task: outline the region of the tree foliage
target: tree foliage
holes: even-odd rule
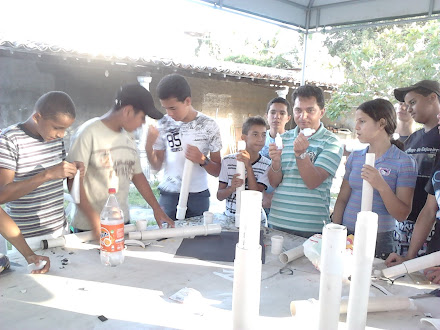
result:
[[[391,102],[395,101],[393,93],[394,88],[407,86],[423,79],[439,80],[440,56],[440,24],[437,20],[428,22],[353,30],[337,31],[328,35],[324,43],[328,48],[331,56],[337,56],[340,60],[340,65],[345,73],[346,80],[333,95],[327,106],[327,115],[333,119],[342,116],[363,102],[378,97],[388,98]]]

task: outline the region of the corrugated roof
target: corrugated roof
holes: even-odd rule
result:
[[[301,68],[289,70],[273,68],[215,60],[216,59],[204,60],[197,58],[190,60],[181,61],[176,59],[169,59],[153,57],[144,57],[132,58],[128,56],[123,57],[119,56],[100,54],[96,55],[79,52],[74,49],[70,49],[44,43],[31,41],[15,41],[5,40],[0,38],[0,49],[4,50],[8,50],[12,53],[17,52],[33,53],[41,56],[43,54],[60,56],[109,61],[121,64],[144,66],[159,66],[185,70],[210,74],[216,74],[241,78],[248,78],[252,80],[259,79],[269,81],[273,81],[281,84],[292,85],[299,84],[301,79]],[[336,87],[336,84],[318,81],[307,81],[307,83],[326,87],[331,89]]]

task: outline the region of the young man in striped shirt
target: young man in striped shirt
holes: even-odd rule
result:
[[[217,198],[221,201],[226,199],[226,215],[231,216],[235,215],[236,209],[236,188],[243,184],[243,178],[237,177],[236,170],[237,160],[242,161],[245,165],[246,174],[245,185],[245,189],[250,190],[265,191],[269,185],[267,173],[270,163],[269,159],[259,154],[265,143],[266,137],[266,122],[261,116],[250,117],[243,123],[242,130],[242,138],[246,143],[246,149],[236,154],[227,155],[222,161],[221,166],[221,170],[219,176],[219,185],[217,194]]]
[[[281,230],[305,237],[309,237],[316,233],[320,233],[324,224],[330,221],[329,216],[330,192],[331,183],[340,162],[343,150],[340,142],[336,136],[325,128],[320,120],[325,115],[323,90],[314,86],[306,85],[300,87],[293,93],[292,98],[294,120],[297,125],[295,129],[288,131],[282,136],[284,149],[278,150],[275,144],[270,145],[269,152],[272,162],[268,175],[271,186],[276,188],[272,202],[269,223],[273,228]],[[316,131],[307,138],[302,131],[307,128]]]
[[[36,103],[32,114],[25,122],[12,125],[0,133],[0,204],[7,203],[6,211],[16,223],[32,249],[38,248],[41,239],[62,236],[66,221],[64,210],[63,179],[73,177],[78,169],[82,168],[82,163],[69,163],[64,160],[66,155],[63,139],[66,130],[75,121],[75,107],[73,101],[66,93],[58,91],[52,91],[41,96]]]

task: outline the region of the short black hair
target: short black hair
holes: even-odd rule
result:
[[[248,117],[244,122],[242,126],[242,134],[246,135],[248,134],[251,127],[256,125],[259,126],[264,126],[266,129],[267,125],[266,122],[263,117],[259,116],[256,116],[252,117]]]
[[[315,97],[316,100],[318,105],[321,110],[325,108],[325,103],[324,94],[322,89],[316,86],[310,85],[304,85],[299,87],[293,92],[292,97],[292,104],[295,104],[295,100],[299,97],[308,98]]]
[[[171,74],[162,78],[159,83],[156,90],[158,96],[160,100],[164,100],[172,98],[176,98],[179,102],[183,102],[186,98],[191,97],[191,90],[189,85],[187,81],[183,76],[176,74]]]
[[[280,97],[276,97],[274,98],[268,102],[267,107],[266,113],[268,112],[272,104],[279,103],[286,105],[287,109],[287,112],[290,117],[292,114],[292,109],[290,103],[284,98]]]
[[[63,114],[69,116],[74,120],[76,116],[75,106],[71,98],[67,93],[60,91],[51,91],[41,96],[37,101],[34,107],[34,110],[42,115],[43,118],[55,118],[59,114]]]

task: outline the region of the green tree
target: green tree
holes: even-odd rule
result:
[[[331,56],[337,56],[340,60],[340,65],[345,73],[346,80],[333,95],[327,106],[327,115],[333,120],[345,114],[363,102],[376,97],[384,97],[394,102],[393,88],[406,86],[423,79],[439,79],[440,57],[440,24],[437,20],[428,22],[353,30],[338,31],[328,34],[324,43],[327,47]]]

